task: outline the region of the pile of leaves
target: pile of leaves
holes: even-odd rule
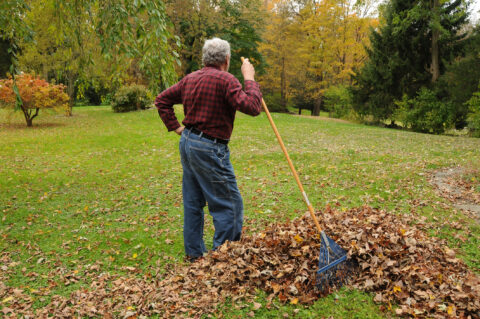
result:
[[[244,237],[240,242],[228,243],[206,257],[190,265],[176,265],[169,269],[159,278],[151,279],[134,277],[124,278],[94,271],[90,273],[92,281],[90,288],[76,291],[68,298],[55,295],[47,307],[33,311],[28,303],[28,297],[23,291],[7,287],[0,282],[0,300],[14,296],[14,300],[3,313],[7,316],[15,314],[42,316],[53,315],[57,317],[88,316],[121,317],[125,318],[148,316],[156,313],[163,317],[195,317],[214,312],[218,305],[229,299],[234,302],[240,300],[253,301],[258,288],[268,293],[268,308],[275,297],[282,302],[310,304],[322,296],[315,288],[315,279],[320,243],[320,238],[309,217],[305,216],[286,223],[272,225],[259,234]],[[464,263],[455,257],[455,252],[447,247],[444,241],[427,236],[422,229],[429,227],[417,216],[399,216],[367,207],[341,211],[327,208],[318,215],[325,232],[348,251],[349,261],[353,266],[348,285],[375,294],[375,300],[388,308],[396,304],[396,315],[436,318],[454,317],[465,318],[478,318],[480,314],[480,279],[466,267]],[[254,308],[262,305],[254,303]]]

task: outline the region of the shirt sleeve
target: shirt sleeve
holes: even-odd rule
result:
[[[182,103],[181,94],[181,89],[183,81],[181,81],[167,89],[158,95],[155,100],[155,105],[162,120],[169,131],[173,131],[181,126],[176,117],[174,112],[173,105]]]
[[[260,114],[261,110],[261,105],[262,95],[260,91],[259,85],[257,82],[249,80],[245,81],[245,88],[243,91],[241,85],[237,78],[232,77],[232,79],[228,82],[227,87],[226,98],[228,103],[237,110],[241,112],[249,115],[256,116]]]

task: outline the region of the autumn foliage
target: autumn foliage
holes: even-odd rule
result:
[[[32,121],[39,113],[39,109],[52,109],[56,111],[67,110],[68,106],[69,97],[64,91],[65,86],[61,84],[57,85],[51,84],[44,80],[29,74],[20,74],[15,79],[15,83],[18,89],[19,96],[21,97],[21,103],[20,107],[25,117],[28,126],[32,126]],[[0,107],[4,108],[15,109],[17,96],[14,90],[14,78],[0,79]]]

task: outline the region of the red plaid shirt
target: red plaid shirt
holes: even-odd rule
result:
[[[186,76],[178,83],[159,94],[155,101],[155,105],[162,120],[169,131],[176,130],[180,125],[174,113],[173,104],[183,104],[185,117],[181,124],[191,126],[213,137],[228,140],[231,135],[236,111],[255,116],[260,114],[262,96],[257,81],[245,81],[244,91],[239,81],[231,74],[212,67],[207,66]]]

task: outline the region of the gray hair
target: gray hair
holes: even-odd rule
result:
[[[211,38],[213,39],[206,40],[202,50],[202,59],[203,65],[208,66],[210,65],[215,66],[219,66],[225,63],[227,56],[230,56],[230,44],[226,41],[219,38]]]

